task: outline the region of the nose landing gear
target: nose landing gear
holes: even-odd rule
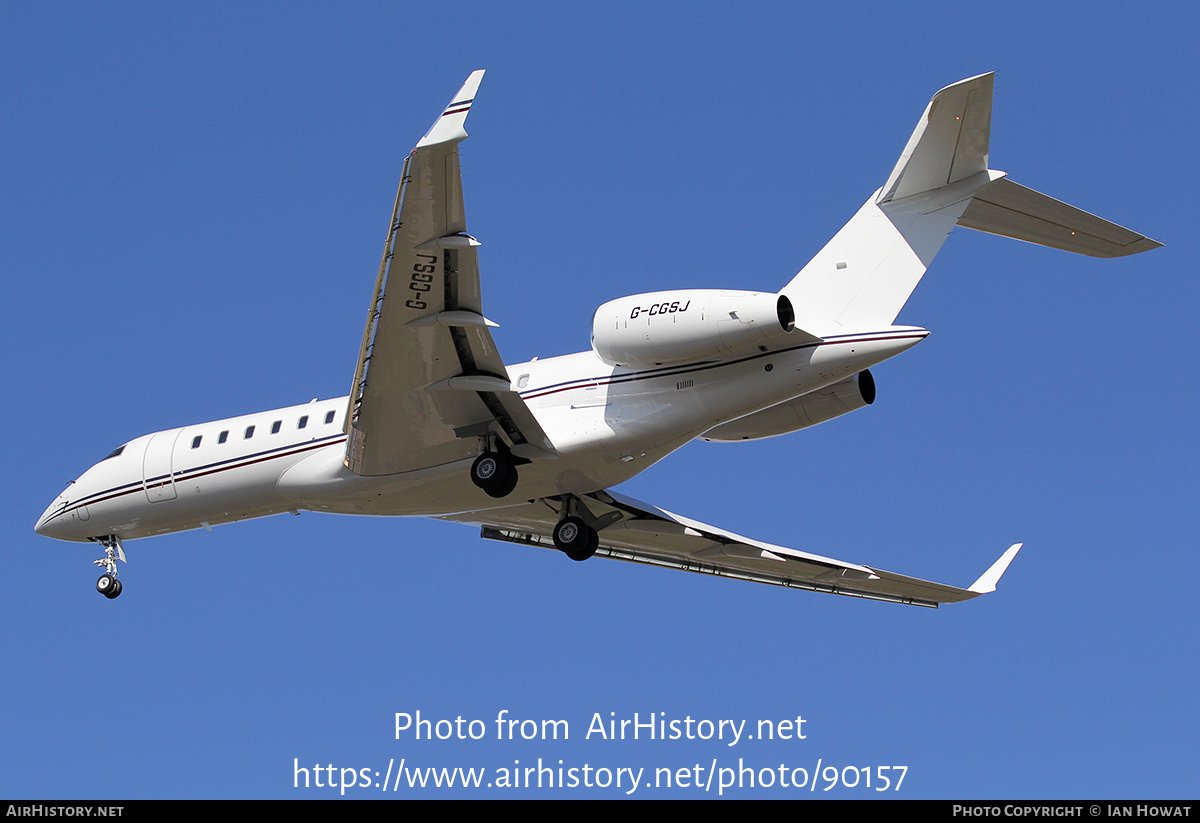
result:
[[[109,599],[114,599],[120,595],[122,590],[122,584],[117,578],[117,558],[122,562],[127,562],[121,543],[120,538],[114,535],[110,535],[96,539],[105,550],[106,558],[93,561],[95,565],[103,567],[106,571],[97,581],[95,589]]]
[[[109,599],[114,599],[121,594],[122,586],[121,582],[111,574],[106,573],[97,580],[96,587],[99,592]]]

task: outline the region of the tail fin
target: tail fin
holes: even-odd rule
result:
[[[783,289],[796,311],[796,325],[822,337],[843,330],[879,329],[891,325],[953,228],[957,225],[1094,256],[1121,256],[1160,246],[1154,241],[1005,179],[1005,173],[988,169],[994,72],[959,81],[933,96],[885,185],[871,196],[858,212]]]
[[[876,202],[882,204],[935,190],[987,171],[994,78],[993,72],[964,80],[943,89],[932,98]]]

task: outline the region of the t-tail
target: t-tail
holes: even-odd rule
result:
[[[782,290],[794,306],[796,326],[823,337],[841,332],[882,329],[891,325],[953,228],[960,226],[1095,257],[1119,257],[1153,249],[1163,244],[1008,180],[1006,173],[988,169],[988,160],[994,72],[959,81],[933,96],[887,181],[817,255]]]

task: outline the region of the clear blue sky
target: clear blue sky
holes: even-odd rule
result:
[[[1196,426],[1196,9],[1189,4],[929,4],[602,4],[5,4],[0,16],[0,266],[4,279],[5,570],[0,795],[32,797],[326,797],[329,789],[293,790],[293,763],[385,771],[388,763],[490,769],[563,761],[564,768],[734,767],[908,766],[900,797],[1196,797]],[[147,432],[346,393],[402,160],[472,69],[488,69],[461,151],[469,228],[480,240],[485,305],[508,363],[585,349],[594,307],[621,294],[684,287],[778,290],[884,180],[932,92],[965,76],[997,71],[990,163],[1020,182],[1166,242],[1166,248],[1125,260],[1101,261],[957,230],[899,318],[934,332],[922,345],[876,369],[876,405],[805,433],[746,445],[693,444],[620,488],[639,499],[765,540],[957,585],[968,585],[1013,541],[1027,542],[995,595],[934,611],[789,591],[482,541],[472,529],[429,521],[288,516],[129,543],[124,596],[112,603],[93,592],[95,550],[34,536],[33,522],[64,485],[117,445]],[[803,741],[585,741],[593,715],[738,720],[805,718]],[[395,741],[395,712],[488,721],[487,740]],[[499,711],[517,719],[567,719],[570,741],[495,741]],[[822,782],[814,794],[775,785],[735,796],[879,796]],[[625,790],[579,787],[532,796],[617,797]]]

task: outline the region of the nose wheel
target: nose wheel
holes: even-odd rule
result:
[[[114,535],[110,535],[97,540],[105,550],[105,558],[93,561],[95,565],[105,568],[105,573],[100,576],[96,583],[96,590],[109,599],[114,599],[120,595],[122,590],[122,583],[117,577],[117,560],[127,562],[123,550],[120,539]]]
[[[97,580],[96,587],[99,592],[109,599],[114,599],[119,596],[122,590],[122,583],[111,574],[106,573]]]

